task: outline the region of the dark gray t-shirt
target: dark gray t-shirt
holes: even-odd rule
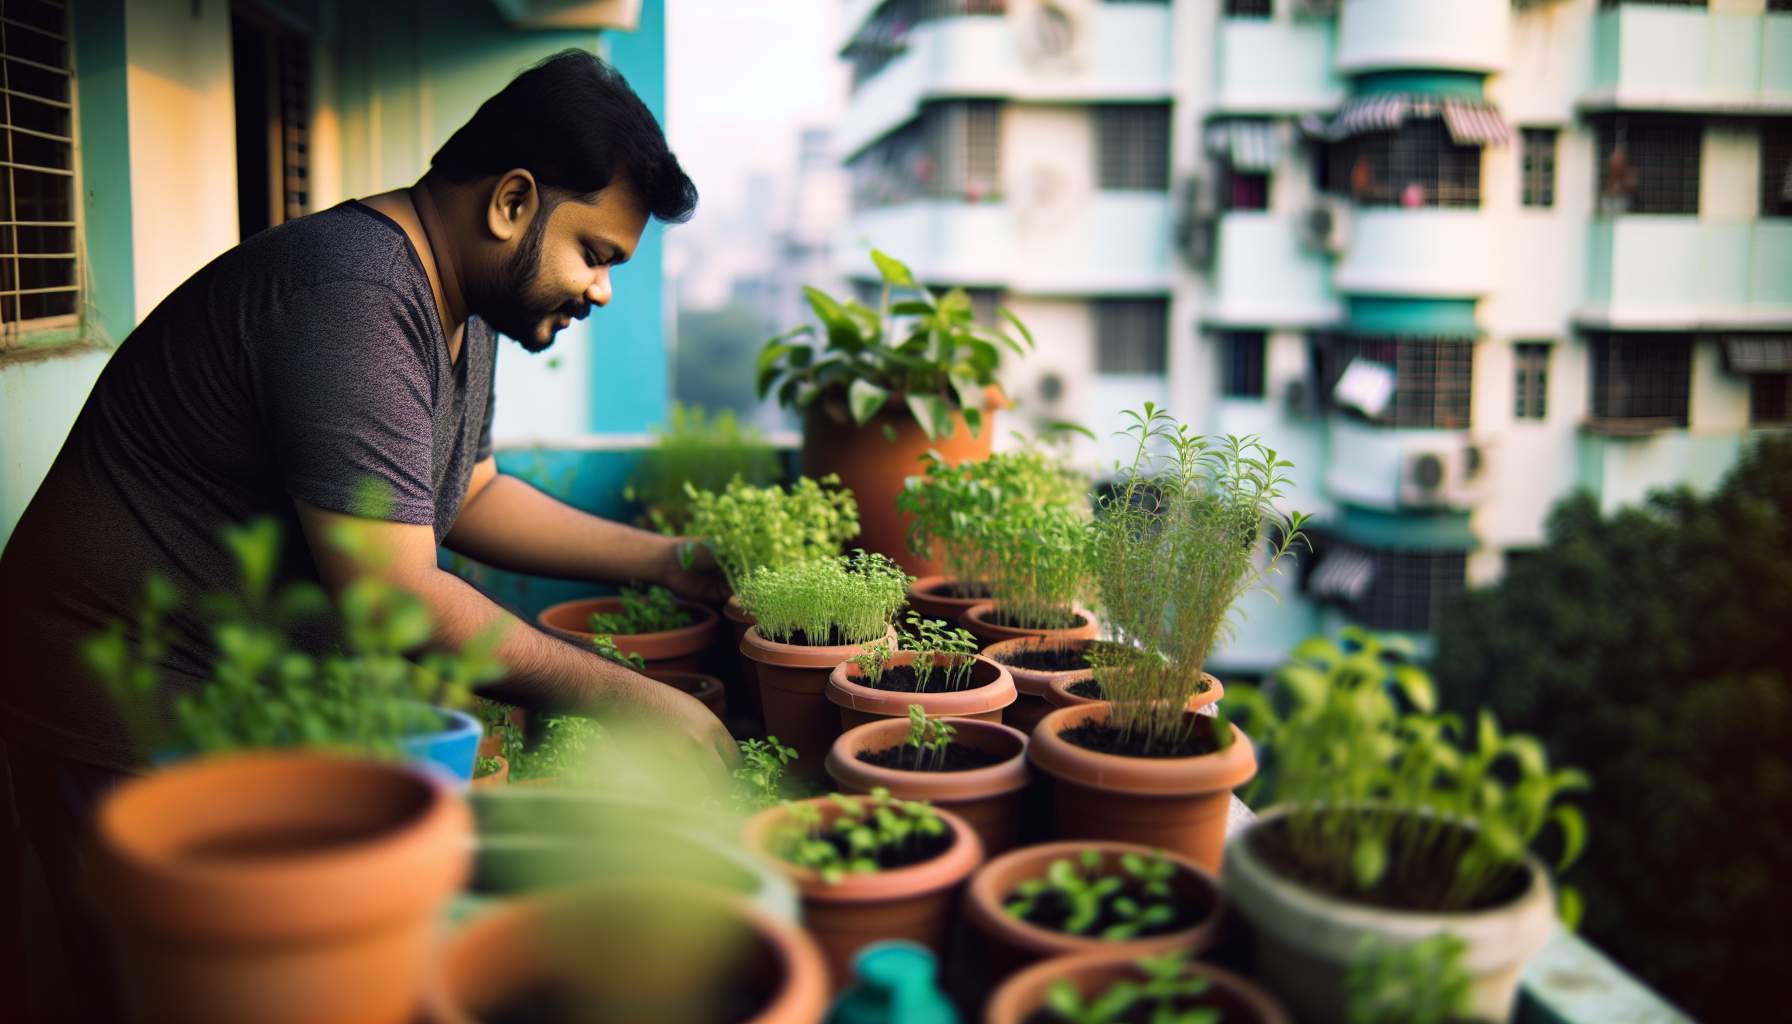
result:
[[[164,573],[188,598],[235,587],[235,567],[218,540],[221,526],[271,514],[285,526],[282,580],[317,578],[292,505],[295,498],[332,511],[365,513],[357,504],[368,479],[381,481],[391,502],[384,519],[433,526],[438,543],[452,527],[476,462],[489,455],[495,335],[481,320],[469,321],[459,359],[451,363],[430,286],[416,253],[398,224],[363,204],[350,202],[256,235],[212,262],[176,289],[132,332],[107,363],[54,464],[0,557],[0,716],[8,735],[78,759],[122,767],[133,757],[110,701],[78,665],[78,644],[113,618],[130,619],[148,572]],[[208,628],[190,609],[170,620],[177,641],[167,660],[166,687],[175,692],[204,678],[210,661]]]

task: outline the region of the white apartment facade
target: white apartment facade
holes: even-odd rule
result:
[[[1351,622],[1424,636],[1438,607],[1542,541],[1549,507],[1578,486],[1613,508],[1662,485],[1716,483],[1757,431],[1792,424],[1792,0],[846,0],[855,89],[837,143],[853,182],[853,214],[837,248],[849,276],[869,282],[868,245],[904,257],[929,284],[967,286],[981,305],[1007,304],[1035,331],[1040,351],[1013,367],[1008,386],[1038,419],[1076,419],[1105,436],[1122,425],[1119,412],[1150,398],[1204,431],[1260,435],[1298,464],[1291,505],[1320,515],[1314,551],[1247,615],[1215,662],[1240,673],[1269,667],[1305,634]],[[1082,454],[1105,461],[1118,452],[1112,441]]]

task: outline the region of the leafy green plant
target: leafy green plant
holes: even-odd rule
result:
[[[476,758],[473,774],[473,778],[485,778],[496,774],[501,769],[501,763],[497,757],[489,756],[480,756]]]
[[[783,408],[839,407],[838,420],[865,425],[892,403],[900,401],[930,440],[939,441],[954,434],[953,411],[961,412],[974,437],[981,429],[986,388],[996,385],[1003,349],[1019,357],[1033,345],[1030,333],[1007,309],[1000,312],[1020,338],[977,324],[968,294],[956,288],[939,297],[917,283],[907,266],[875,249],[871,255],[883,278],[883,298],[877,311],[852,300],[841,302],[812,287],[804,290],[821,330],[807,324],[767,341],[757,360],[756,385],[760,399],[774,393]],[[891,303],[894,290],[912,290],[914,297]]]
[[[596,653],[608,659],[624,665],[638,672],[643,672],[646,668],[646,661],[643,656],[636,652],[623,652],[616,646],[614,637],[608,634],[597,634],[592,637],[592,644]]]
[[[705,539],[732,589],[738,594],[746,577],[759,569],[783,567],[840,553],[841,546],[859,533],[858,509],[852,494],[839,486],[839,478],[832,473],[819,479],[800,478],[786,490],[776,486],[756,487],[737,476],[718,493],[686,488],[691,502],[689,533]]]
[[[790,822],[772,837],[772,854],[790,863],[815,870],[826,884],[837,884],[849,874],[873,874],[889,863],[921,858],[929,843],[949,835],[949,827],[928,802],[895,799],[886,788],[879,787],[863,798],[830,793],[828,797],[840,811],[831,824],[825,824],[820,806],[806,802],[788,804]]]
[[[1208,654],[1226,627],[1238,599],[1262,584],[1303,537],[1304,515],[1277,509],[1291,464],[1253,438],[1198,436],[1151,402],[1140,411],[1127,411],[1136,447],[1131,463],[1119,467],[1114,491],[1103,499],[1093,528],[1092,567],[1103,616],[1118,642],[1091,653],[1095,678],[1113,705],[1109,722],[1147,749],[1180,747],[1196,728],[1211,726],[1183,713],[1187,700],[1198,687]]]
[[[799,756],[797,751],[783,744],[774,736],[767,736],[764,740],[750,739],[738,741],[742,764],[733,770],[736,803],[744,809],[754,811],[777,805],[785,799],[785,767]]]
[[[1350,966],[1346,981],[1348,997],[1346,1018],[1349,1024],[1448,1024],[1468,1018],[1473,979],[1462,962],[1468,946],[1455,935],[1445,932],[1408,944],[1386,943],[1368,935]]]
[[[1187,968],[1193,957],[1183,950],[1137,959],[1135,965],[1145,977],[1145,981],[1121,980],[1085,1000],[1074,984],[1066,980],[1055,981],[1046,992],[1046,1008],[1056,1020],[1071,1024],[1116,1024],[1129,1018],[1140,1005],[1149,1007],[1149,1024],[1218,1024],[1221,1013],[1212,1007],[1189,1007],[1178,1005],[1206,996],[1212,985],[1208,978],[1188,975]]]
[[[865,644],[885,634],[897,610],[905,603],[912,578],[886,556],[858,550],[850,557],[827,557],[785,566],[762,569],[742,580],[737,593],[744,607],[756,620],[761,634],[775,643],[801,642],[811,646]]]
[[[894,644],[886,637],[864,645],[860,653],[849,659],[869,685],[875,686],[881,681],[883,674],[892,658],[895,648]]]
[[[911,551],[923,557],[940,556],[948,576],[964,583],[986,583],[993,578],[1004,554],[985,540],[986,532],[1014,510],[1043,507],[1081,511],[1086,519],[1089,506],[1087,482],[1046,451],[1030,447],[951,465],[936,451],[929,450],[922,458],[924,473],[909,477],[897,499],[897,508],[911,517],[907,542]]]
[[[987,522],[980,531],[980,541],[991,560],[988,575],[997,621],[1024,629],[1066,628],[1077,624],[1075,607],[1089,590],[1093,535],[1087,512],[1070,506],[1024,505],[1008,508],[1002,515]]]
[[[533,748],[521,752],[511,763],[511,778],[516,781],[550,779],[565,783],[591,782],[594,769],[592,756],[598,744],[605,740],[606,732],[600,723],[589,718],[571,715],[548,716],[544,721],[543,735]]]
[[[1068,858],[1053,859],[1043,877],[1020,882],[1004,903],[1005,912],[1017,918],[1028,919],[1045,900],[1056,900],[1067,912],[1060,930],[1076,935],[1087,935],[1104,919],[1112,922],[1095,937],[1119,942],[1166,929],[1176,918],[1171,882],[1175,874],[1175,865],[1160,853],[1149,857],[1127,852],[1118,859],[1118,872],[1103,872],[1104,859],[1098,850],[1083,850],[1075,860]]]
[[[1259,750],[1269,761],[1275,801],[1292,809],[1280,824],[1288,857],[1307,882],[1330,891],[1427,911],[1466,910],[1499,898],[1521,875],[1526,850],[1548,826],[1555,826],[1562,842],[1556,870],[1565,870],[1585,845],[1586,825],[1578,807],[1557,802],[1560,795],[1588,787],[1588,776],[1573,767],[1551,770],[1543,747],[1533,736],[1502,734],[1492,714],[1483,710],[1474,725],[1472,747],[1455,744],[1463,729],[1458,715],[1435,712],[1435,696],[1429,675],[1410,661],[1406,647],[1351,628],[1336,642],[1321,636],[1302,643],[1275,676],[1280,706],[1243,683],[1228,691],[1228,701],[1246,713]],[[1563,886],[1559,910],[1570,924],[1578,918],[1579,894]]]
[[[480,720],[485,735],[498,738],[500,746],[499,754],[508,760],[514,761],[522,749],[523,743],[522,733],[512,718],[513,706],[501,702],[477,696],[473,702],[471,713]]]
[[[934,679],[938,675],[941,691],[963,690],[969,684],[978,646],[975,636],[963,629],[950,627],[945,621],[923,617],[911,611],[906,616],[900,639],[901,647],[918,653],[910,665],[915,675],[917,692],[932,692]]]
[[[643,452],[639,464],[624,489],[624,498],[643,504],[645,524],[667,535],[681,535],[690,527],[691,491],[711,491],[723,488],[737,477],[749,485],[762,486],[776,483],[784,476],[776,451],[757,429],[742,426],[732,410],[725,409],[711,415],[704,407],[673,402],[666,427],[656,430],[657,443]]]
[[[627,588],[619,594],[621,607],[618,611],[593,613],[588,620],[588,631],[599,634],[637,635],[672,630],[689,625],[693,619],[692,614],[681,606],[671,591],[662,586],[654,585],[647,588]]]
[[[956,736],[956,728],[941,719],[930,719],[921,704],[909,704],[907,712],[910,729],[907,744],[915,749],[917,771],[944,770],[947,752]]]

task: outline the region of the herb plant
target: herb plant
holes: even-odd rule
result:
[[[746,610],[756,619],[761,634],[775,643],[799,642],[812,646],[865,644],[885,634],[897,610],[905,603],[912,579],[888,557],[859,550],[850,557],[827,557],[780,567],[762,569],[742,580],[737,594]]]
[[[677,629],[689,625],[693,617],[691,613],[680,606],[675,596],[666,588],[655,585],[645,589],[629,588],[620,593],[621,609],[615,612],[594,613],[589,617],[588,630],[598,634],[638,635]]]
[[[738,741],[742,764],[733,770],[736,802],[744,809],[754,811],[777,805],[785,800],[785,767],[799,756],[797,751],[779,742],[775,736],[768,736],[765,740],[751,739]]]
[[[1033,346],[1031,335],[1013,314],[1004,309],[1000,313],[1020,338],[977,324],[968,294],[956,288],[939,297],[917,283],[907,266],[875,249],[871,255],[883,278],[883,296],[877,311],[852,300],[841,302],[811,287],[804,290],[821,330],[807,324],[767,341],[757,360],[758,397],[775,394],[782,407],[806,411],[817,405],[838,407],[860,426],[868,423],[894,401],[900,401],[930,440],[939,441],[954,434],[953,411],[961,412],[973,436],[980,432],[986,389],[995,384],[1003,349],[1020,356]],[[913,292],[913,297],[891,303],[897,288]]]
[[[646,668],[646,662],[643,656],[636,652],[623,652],[615,644],[614,637],[608,634],[597,634],[592,637],[592,644],[595,652],[601,656],[630,668],[638,672],[643,672]]]
[[[1088,591],[1092,535],[1088,513],[1070,506],[1024,505],[1010,507],[979,530],[979,537],[989,559],[988,579],[999,622],[1025,629],[1066,628],[1077,624],[1075,606]]]
[[[482,778],[494,775],[500,770],[501,763],[497,757],[481,756],[476,759],[472,778]]]
[[[674,402],[671,407],[668,425],[657,431],[657,444],[643,452],[637,468],[625,486],[624,497],[644,505],[645,524],[667,535],[679,535],[689,530],[691,511],[691,490],[710,491],[722,489],[735,477],[754,487],[778,482],[783,475],[776,451],[757,429],[742,426],[732,410],[723,409],[712,416],[701,406]]]
[[[511,774],[515,781],[551,779],[566,783],[588,782],[593,768],[592,755],[597,745],[607,737],[601,723],[591,719],[573,715],[548,716],[544,722],[544,734],[533,748],[522,752],[512,761]]]
[[[944,720],[928,718],[921,704],[909,704],[907,712],[910,729],[907,745],[915,749],[917,769],[923,771],[942,770],[946,763],[946,755],[956,735],[956,729]]]
[[[1462,961],[1468,946],[1453,934],[1443,932],[1405,945],[1382,942],[1368,935],[1350,966],[1346,980],[1348,1024],[1448,1024],[1469,1018],[1473,980]]]
[[[966,630],[952,627],[940,620],[925,618],[914,612],[908,612],[901,636],[901,647],[918,652],[912,664],[918,692],[933,692],[936,675],[939,683],[938,691],[955,691],[964,689],[969,685],[978,645],[974,636]]]
[[[1204,996],[1211,988],[1210,979],[1186,974],[1191,955],[1184,951],[1139,958],[1134,965],[1146,976],[1144,981],[1121,980],[1085,1000],[1073,983],[1065,980],[1054,982],[1046,993],[1046,1007],[1055,1020],[1070,1024],[1114,1024],[1129,1019],[1139,1019],[1134,1011],[1142,1006],[1149,1008],[1149,1016],[1142,1018],[1153,1024],[1218,1024],[1222,1017],[1217,1009],[1206,1007],[1182,1007],[1178,1005]]]
[[[830,825],[824,825],[821,808],[813,803],[788,804],[791,823],[773,838],[773,853],[790,863],[815,870],[826,884],[837,884],[849,874],[873,874],[888,864],[913,862],[924,859],[931,848],[949,835],[949,827],[928,802],[894,799],[888,790],[880,787],[863,797],[828,794],[840,812]]]
[[[953,467],[938,452],[929,450],[922,458],[924,474],[909,477],[897,501],[897,508],[911,517],[907,542],[911,551],[923,557],[940,556],[948,576],[963,583],[985,583],[992,579],[1002,555],[983,536],[987,530],[1016,508],[1053,507],[1088,512],[1087,483],[1052,456],[1034,447],[994,454],[983,460],[967,460]]]
[[[1150,402],[1141,412],[1127,411],[1137,445],[1131,463],[1120,467],[1114,491],[1103,499],[1093,528],[1092,567],[1104,619],[1118,642],[1091,653],[1095,678],[1113,706],[1108,722],[1145,749],[1181,747],[1200,724],[1184,713],[1186,702],[1200,684],[1202,670],[1238,599],[1262,584],[1303,537],[1304,515],[1278,510],[1291,464],[1253,438],[1199,436]],[[1230,730],[1218,729],[1216,734],[1229,739]]]
[[[1429,675],[1409,661],[1404,647],[1352,628],[1336,643],[1321,636],[1302,643],[1276,677],[1280,709],[1262,693],[1242,684],[1227,699],[1248,714],[1252,733],[1270,759],[1275,801],[1292,809],[1280,824],[1288,858],[1306,882],[1333,892],[1424,911],[1462,911],[1495,901],[1522,876],[1524,852],[1552,824],[1561,838],[1557,870],[1566,869],[1581,853],[1587,828],[1578,807],[1556,803],[1560,795],[1589,786],[1587,775],[1573,768],[1551,769],[1541,744],[1530,735],[1502,735],[1492,715],[1483,710],[1474,726],[1472,748],[1454,741],[1464,731],[1457,715],[1434,713],[1435,697]],[[1564,886],[1559,911],[1571,925],[1578,915],[1578,893]]]
[[[737,476],[718,493],[686,487],[691,503],[689,532],[709,545],[731,588],[738,594],[747,575],[762,568],[777,568],[839,554],[843,544],[859,533],[858,509],[852,494],[839,486],[839,477],[830,474],[819,479],[800,478],[786,490],[776,486],[756,487]]]
[[[523,737],[512,718],[513,707],[502,702],[476,697],[473,702],[471,713],[480,720],[485,735],[498,738],[500,747],[499,754],[508,760],[514,761],[522,749]]]
[[[1103,856],[1094,849],[1083,851],[1075,861],[1062,857],[1051,862],[1044,877],[1020,882],[1003,906],[1005,911],[1016,918],[1029,919],[1044,900],[1052,900],[1068,912],[1059,929],[1072,935],[1088,935],[1104,920],[1111,922],[1093,937],[1117,942],[1170,930],[1177,918],[1171,883],[1176,866],[1160,854],[1149,857],[1130,852],[1120,856],[1118,872],[1103,873]]]

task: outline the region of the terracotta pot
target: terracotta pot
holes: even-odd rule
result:
[[[1133,964],[1133,956],[1123,951],[1107,950],[1050,959],[1010,977],[993,995],[984,1018],[986,1024],[1021,1024],[1045,1007],[1046,992],[1058,980],[1068,980],[1085,1000],[1121,980],[1146,981],[1145,976]],[[1291,1017],[1267,992],[1244,978],[1222,968],[1200,961],[1190,961],[1186,967],[1187,974],[1209,978],[1214,982],[1207,995],[1208,1004],[1220,1010],[1223,1024],[1290,1024]]]
[[[836,666],[863,652],[865,645],[815,647],[769,642],[754,625],[743,635],[741,654],[758,665],[762,704],[767,733],[796,750],[799,756],[788,768],[814,781],[823,778],[822,762],[833,741],[842,732],[839,714],[823,694],[830,674]],[[887,629],[885,639],[894,646],[895,630]]]
[[[490,775],[482,776],[475,776],[470,783],[471,788],[476,790],[494,788],[507,785],[509,777],[509,761],[500,754],[480,755],[495,758],[499,763],[499,768]]]
[[[1106,702],[1100,699],[1088,697],[1072,692],[1073,687],[1091,677],[1086,675],[1083,679],[1069,678],[1054,680],[1048,684],[1046,699],[1050,707],[1068,707]],[[1187,706],[1189,711],[1201,711],[1214,705],[1224,696],[1223,683],[1211,674],[1203,673],[1202,678],[1208,683],[1208,688],[1191,695]]]
[[[705,887],[639,879],[585,888],[564,889],[500,906],[475,919],[450,939],[442,956],[444,999],[438,1017],[454,1024],[535,1010],[551,1020],[552,1009],[527,1005],[531,996],[574,1014],[566,1019],[651,1021],[720,1019],[737,1010],[752,1024],[820,1024],[827,1009],[828,981],[822,955],[812,939],[795,925],[778,919],[738,895]]]
[[[468,875],[473,835],[467,807],[432,775],[393,764],[316,755],[255,753],[189,761],[119,786],[99,806],[89,868],[95,894],[113,931],[125,996],[134,1019],[209,1022],[411,1021],[424,991],[429,949],[442,908]]]
[[[1006,667],[975,654],[969,688],[957,691],[917,693],[877,689],[862,682],[863,673],[851,661],[843,661],[830,672],[826,686],[826,698],[838,708],[842,727],[848,729],[879,718],[894,717],[906,718],[910,704],[920,704],[929,717],[962,717],[1000,723],[1003,717],[1003,709],[1014,702],[1017,693]],[[911,666],[918,654],[913,651],[898,651],[890,657],[889,666]]]
[[[963,613],[973,606],[988,601],[988,597],[951,597],[946,591],[961,581],[939,575],[919,577],[909,589],[908,608],[925,617],[941,620],[955,626],[960,623]]]
[[[731,651],[738,652],[747,629],[756,624],[756,620],[744,610],[737,596],[731,594],[723,608],[723,615],[729,624],[732,635]],[[763,708],[758,679],[756,663],[736,653],[736,657],[741,668],[743,684],[742,689],[754,717],[763,719]]]
[[[937,812],[953,831],[953,842],[941,854],[925,862],[869,874],[850,874],[834,885],[825,884],[816,872],[784,862],[770,851],[776,832],[788,824],[789,808],[781,805],[759,813],[746,822],[742,833],[747,847],[770,859],[796,885],[802,900],[804,924],[821,946],[835,992],[852,981],[852,959],[868,943],[890,939],[904,939],[924,944],[941,958],[954,916],[960,887],[982,861],[983,853],[976,832],[961,818],[947,810]],[[830,827],[842,811],[831,799],[825,797],[802,801],[820,810],[823,827]]]
[[[966,610],[960,621],[961,627],[971,632],[981,645],[988,646],[1002,641],[1030,637],[1064,640],[1093,639],[1099,635],[1099,625],[1093,613],[1080,605],[1072,609],[1084,619],[1080,626],[1062,629],[1024,629],[992,622],[989,617],[997,609],[997,603],[986,601],[972,606]]]
[[[1061,671],[1030,669],[1009,662],[1009,658],[1035,651],[1087,651],[1094,641],[1088,638],[1071,639],[1040,637],[1022,637],[996,642],[985,647],[981,653],[1006,667],[1014,680],[1019,695],[1015,703],[1005,710],[1003,722],[1030,734],[1039,720],[1054,707],[1048,692],[1055,681],[1063,680],[1067,686],[1093,676],[1090,668]]]
[[[722,682],[714,676],[705,673],[649,667],[646,674],[650,677],[689,694],[704,703],[718,719],[724,719],[726,711],[725,695]]]
[[[613,634],[613,640],[618,650],[625,654],[638,654],[653,668],[699,672],[703,670],[703,653],[718,637],[719,624],[716,613],[708,607],[679,599],[678,606],[693,617],[690,625],[676,629],[644,634]],[[537,617],[538,624],[550,633],[588,648],[596,634],[588,629],[588,620],[593,613],[615,613],[623,609],[620,597],[598,597],[562,602],[543,610]]]
[[[1234,909],[1250,926],[1258,973],[1266,985],[1281,996],[1305,1022],[1344,1021],[1347,970],[1368,937],[1401,947],[1447,931],[1468,944],[1461,963],[1473,979],[1466,1020],[1506,1020],[1511,1018],[1522,968],[1547,942],[1555,927],[1555,897],[1545,868],[1533,857],[1526,857],[1528,879],[1521,894],[1508,903],[1480,911],[1444,913],[1410,912],[1351,902],[1286,879],[1253,852],[1253,837],[1285,818],[1289,809],[1277,807],[1258,817],[1229,843],[1222,880]]]
[[[985,409],[981,430],[973,438],[960,413],[953,413],[954,434],[937,442],[927,438],[903,403],[894,403],[862,426],[854,424],[843,403],[817,402],[806,412],[801,463],[804,475],[817,478],[833,472],[857,500],[861,529],[858,545],[892,558],[913,576],[935,575],[940,571],[935,560],[912,555],[906,542],[910,518],[895,507],[907,477],[921,473],[920,457],[930,449],[938,452],[948,465],[988,458],[997,427],[994,407]],[[894,440],[885,439],[885,429],[891,430]]]
[[[1029,781],[1025,760],[1026,738],[1016,730],[997,723],[966,718],[952,718],[956,742],[1005,759],[983,768],[946,772],[906,771],[877,766],[859,759],[858,753],[887,749],[907,742],[909,730],[906,720],[879,718],[848,730],[834,742],[825,762],[827,771],[842,792],[863,794],[881,786],[902,799],[924,800],[960,816],[977,832],[986,856],[1004,852],[1018,843],[1021,796]]]
[[[1198,955],[1214,945],[1220,933],[1222,898],[1219,883],[1212,875],[1185,857],[1141,845],[1114,842],[1066,841],[1026,847],[989,861],[974,875],[966,892],[965,917],[984,939],[984,956],[980,958],[989,977],[999,978],[1038,960],[1093,951],[1108,951],[1138,956],[1179,948]],[[1118,871],[1121,857],[1129,853],[1149,858],[1160,854],[1170,859],[1177,869],[1171,884],[1179,897],[1207,911],[1197,924],[1175,932],[1123,941],[1071,934],[1041,927],[1007,913],[1003,905],[1021,882],[1044,877],[1053,860],[1076,860],[1086,850],[1100,851],[1103,871]]]
[[[1256,775],[1254,748],[1245,733],[1228,723],[1235,741],[1223,751],[1197,757],[1153,758],[1114,755],[1086,749],[1063,740],[1062,731],[1088,721],[1106,722],[1113,705],[1099,703],[1056,709],[1042,720],[1031,738],[1028,755],[1035,768],[1052,777],[1055,826],[1060,838],[1105,839],[1157,847],[1185,856],[1209,871],[1219,871],[1224,850],[1226,825],[1232,790]]]

